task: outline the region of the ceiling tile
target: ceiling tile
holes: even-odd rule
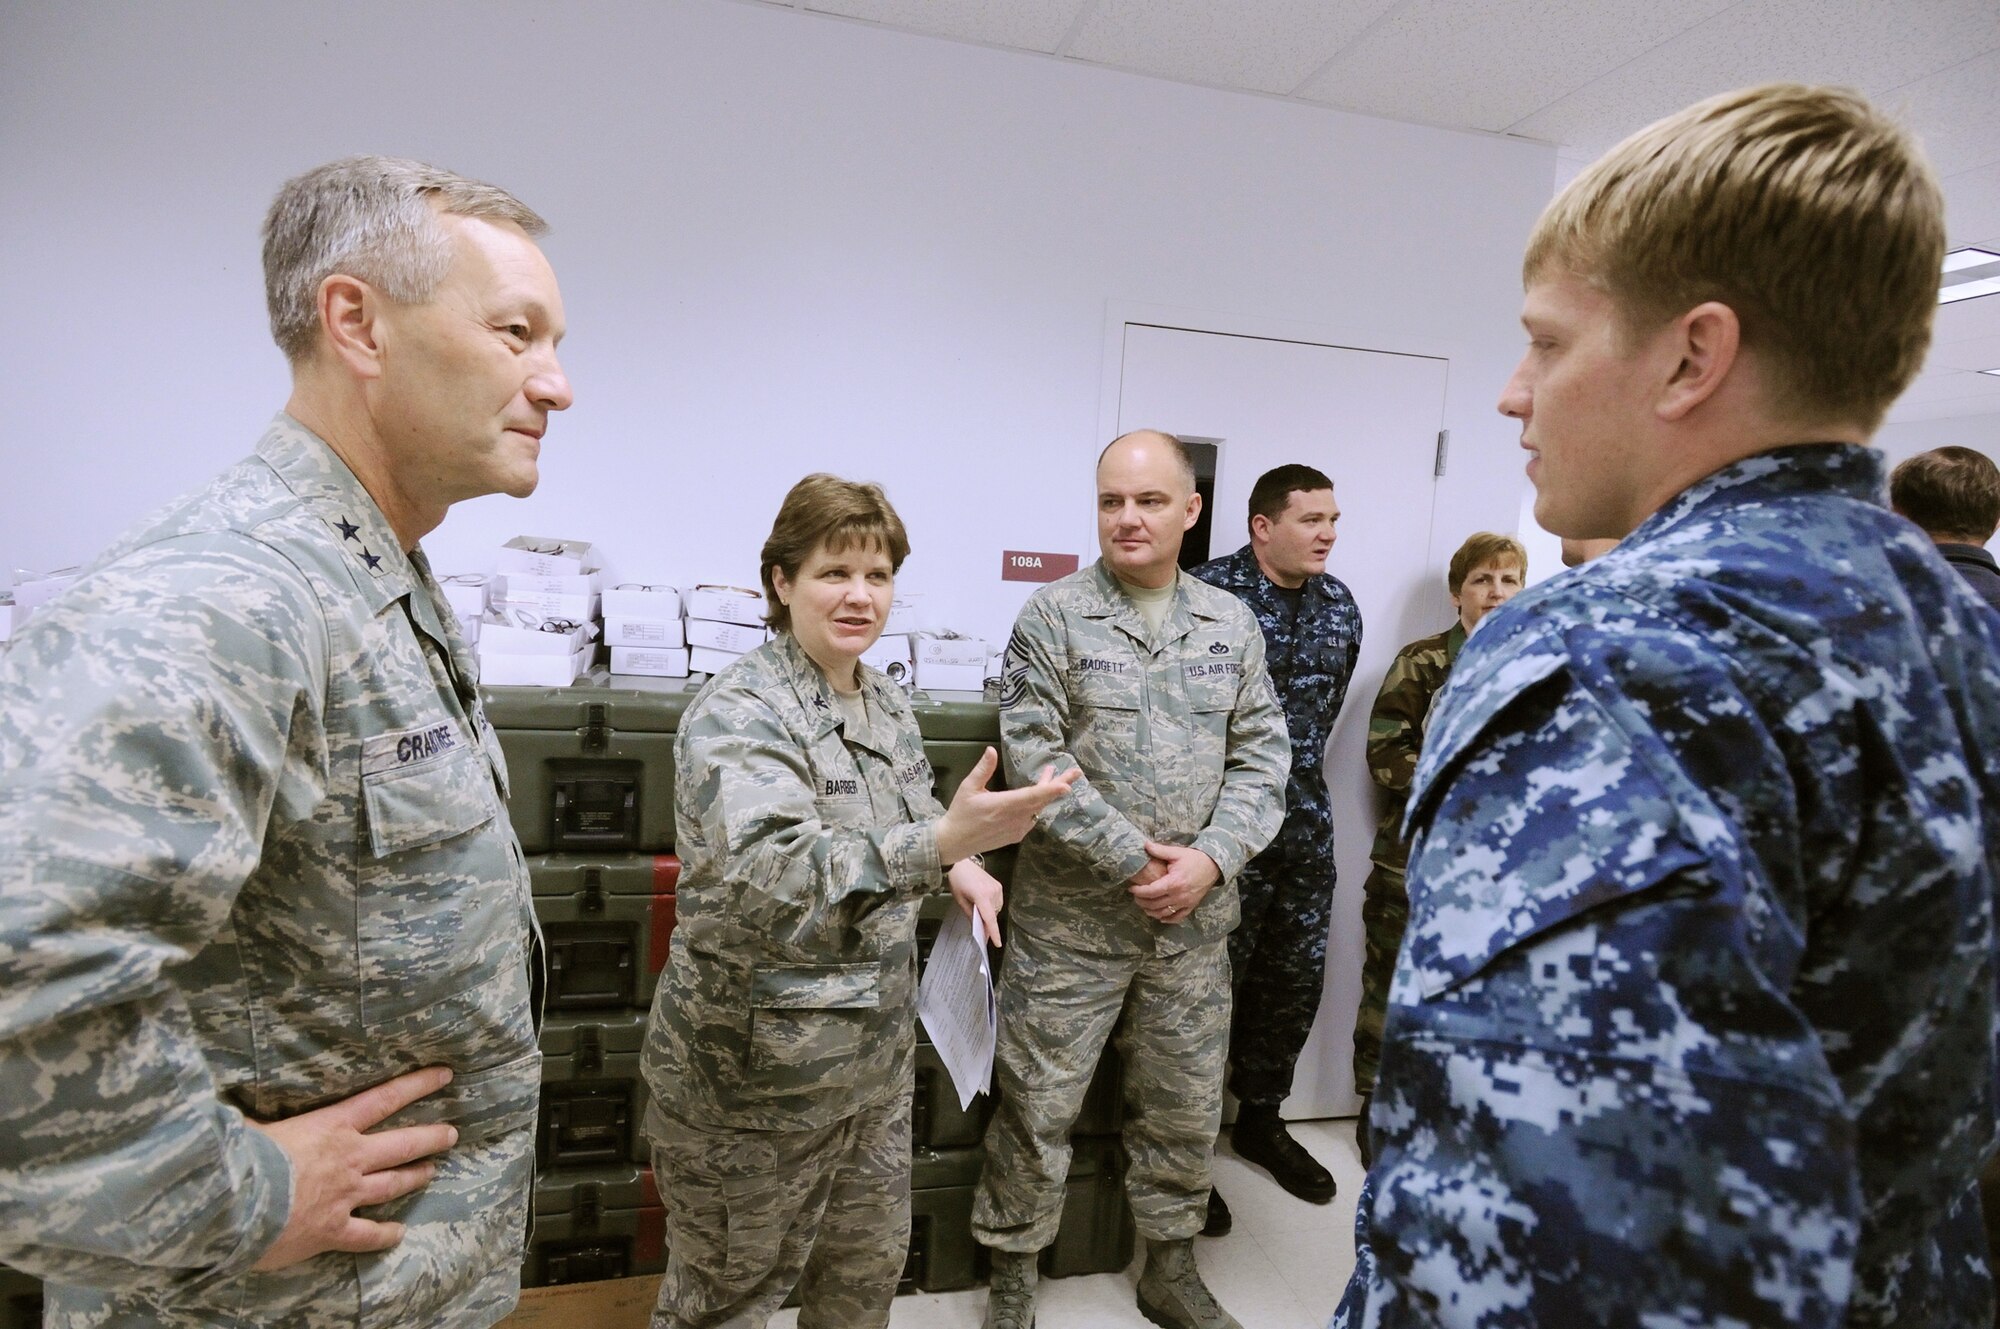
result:
[[[950,4],[931,0],[805,0],[805,10],[862,19],[927,34],[1047,53],[1054,52],[1088,0],[951,0]]]
[[[1672,6],[1652,0],[1555,0],[1531,5],[1515,0],[1410,0],[1342,52],[1298,94],[1306,99],[1383,116],[1500,131],[1725,9],[1736,0],[1687,0]]]
[[[1919,404],[1980,398],[1989,400],[1993,406],[2000,407],[2000,377],[1961,371],[1930,372],[1919,378],[1899,399],[1899,403]]]
[[[1881,95],[1881,103],[1919,135],[1936,171],[1947,176],[2000,161],[2000,50],[1995,50]]]
[[[1064,53],[1077,58],[1161,76],[1214,85],[1288,95],[1398,1],[1394,0],[1098,0]]]
[[[1955,342],[1935,342],[1926,362],[1927,366],[1969,371],[1981,371],[2000,368],[2000,334]],[[1996,307],[1996,317],[2000,317],[2000,298],[1991,298]],[[1979,301],[1964,302],[1975,305]]]
[[[1925,0],[1919,22],[1912,6],[1871,0],[1746,0],[1510,127],[1514,132],[1575,147],[1595,155],[1650,122],[1712,94],[1766,81],[1790,80],[1854,85],[1871,93],[1898,89],[2000,46],[2000,14],[1991,0]]]
[[[1907,406],[1899,402],[1887,415],[1885,423],[1905,423],[1918,420],[1957,418],[2000,414],[2000,398],[1964,398],[1947,401],[1912,403]]]

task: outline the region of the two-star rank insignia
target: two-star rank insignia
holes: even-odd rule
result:
[[[361,557],[371,572],[379,570],[380,556],[374,555],[364,547]]]
[[[344,540],[356,540],[358,536],[359,526],[347,520],[344,516],[336,523]]]

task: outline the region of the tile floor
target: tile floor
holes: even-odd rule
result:
[[[1328,1206],[1300,1202],[1279,1189],[1268,1174],[1237,1159],[1225,1142],[1218,1148],[1214,1176],[1236,1220],[1230,1236],[1197,1239],[1197,1258],[1218,1301],[1248,1329],[1324,1329],[1350,1274],[1353,1261],[1352,1222],[1362,1175],[1354,1143],[1354,1119],[1289,1123],[1293,1135],[1334,1174],[1340,1191]],[[1150,1329],[1150,1322],[1136,1310],[1134,1289],[1142,1253],[1127,1272],[1042,1281],[1037,1329]],[[984,1286],[959,1292],[904,1296],[895,1301],[891,1329],[978,1329],[984,1311]],[[772,1321],[772,1329],[795,1329],[795,1312],[787,1311]]]

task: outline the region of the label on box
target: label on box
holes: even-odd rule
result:
[[[916,655],[921,685],[921,670],[926,665],[975,667],[983,672],[989,654],[985,642],[978,639],[922,634],[915,639]]]
[[[766,641],[764,627],[695,619],[690,619],[685,624],[686,641],[690,646],[704,647],[739,655],[755,649]]]
[[[916,686],[925,690],[980,692],[984,689],[986,671],[983,663],[976,665],[952,665],[920,662],[916,666]]]
[[[761,593],[734,587],[703,585],[690,590],[685,597],[686,614],[688,618],[756,626],[763,626],[765,605]]]
[[[624,647],[613,645],[610,651],[610,672],[617,674],[643,675],[658,677],[686,677],[689,672],[689,653],[687,649],[678,647],[663,649],[639,647]]]
[[[545,619],[563,619],[578,623],[595,618],[598,611],[599,597],[594,594],[563,594],[549,593],[499,594],[497,588],[490,599],[490,607],[511,613],[515,609],[527,610]]]
[[[494,600],[517,600],[546,595],[589,596],[599,592],[598,577],[594,574],[562,575],[545,575],[518,573],[501,573],[494,576],[491,581],[490,598]]]
[[[611,647],[639,647],[662,648],[679,647],[686,644],[683,622],[677,618],[661,620],[607,616],[604,620],[604,642]]]

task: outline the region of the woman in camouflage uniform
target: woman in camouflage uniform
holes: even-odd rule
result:
[[[908,1246],[918,897],[946,886],[994,932],[1002,889],[973,856],[1018,840],[1075,775],[1004,793],[984,789],[997,763],[991,748],[946,809],[937,801],[917,725],[901,690],[859,658],[880,637],[908,540],[881,488],[814,474],[791,489],[764,548],[762,576],[777,637],[713,677],[686,711],[676,736],[679,920],[653,1008],[642,1066],[653,1097],[646,1124],[667,1219],[669,1264],[652,1322],[657,1329],[763,1325],[797,1284],[801,1328],[885,1326]]]

